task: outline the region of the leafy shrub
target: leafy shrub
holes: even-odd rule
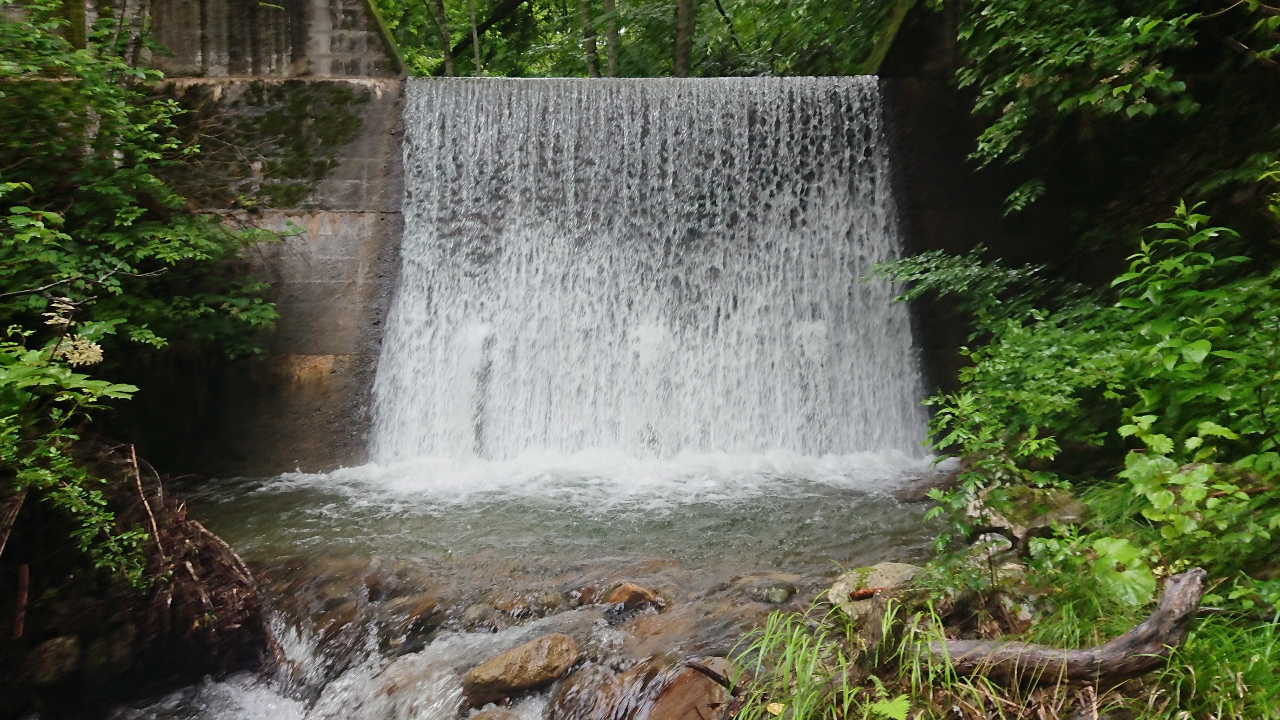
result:
[[[102,482],[76,463],[70,452],[90,414],[108,401],[128,399],[137,388],[90,377],[71,368],[96,365],[107,354],[126,360],[130,354],[180,344],[191,350],[243,355],[257,352],[252,333],[274,321],[275,309],[261,297],[264,286],[242,276],[240,262],[249,243],[272,237],[260,231],[231,229],[224,218],[197,214],[156,174],[160,168],[199,151],[174,139],[175,102],[149,97],[158,73],[138,69],[126,59],[113,18],[104,16],[90,32],[86,48],[76,48],[63,37],[62,4],[50,0],[33,0],[0,15],[0,168],[0,199],[9,207],[0,214],[0,327],[8,328],[0,346],[0,498],[9,508],[36,498],[62,511],[75,525],[71,540],[99,567],[115,571],[133,583],[142,582],[137,529],[118,528],[102,497]]]
[[[961,371],[961,392],[929,401],[938,408],[932,424],[936,449],[958,453],[964,462],[958,488],[934,496],[955,521],[955,532],[968,535],[974,523],[973,509],[999,497],[999,488],[1023,484],[1041,486],[1069,484],[1054,463],[1065,447],[1096,451],[1117,479],[1074,478],[1086,482],[1123,482],[1133,500],[1125,510],[1133,540],[1104,536],[1073,547],[1096,557],[1094,578],[1103,589],[1139,606],[1149,599],[1155,584],[1146,562],[1160,563],[1172,571],[1194,562],[1222,577],[1240,572],[1276,552],[1279,523],[1276,389],[1280,376],[1280,293],[1275,272],[1258,272],[1245,257],[1216,255],[1213,248],[1234,235],[1183,205],[1171,221],[1155,225],[1107,294],[1069,289],[1052,297],[1034,273],[981,265],[976,255],[957,258],[934,254],[883,266],[883,276],[914,282],[906,298],[927,292],[959,293],[985,343],[963,351],[973,363]],[[1019,283],[1025,286],[1010,297],[1008,289]]]

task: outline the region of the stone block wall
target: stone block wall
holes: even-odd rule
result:
[[[243,222],[287,232],[281,241],[252,248],[252,276],[271,283],[269,295],[280,315],[275,328],[260,337],[265,358],[176,369],[164,389],[131,403],[139,450],[169,472],[224,476],[264,476],[292,470],[323,471],[364,462],[372,386],[386,314],[398,269],[402,222],[401,119],[403,80],[398,58],[365,0],[273,0],[282,10],[250,0],[153,0],[154,35],[170,54],[154,53],[148,61],[166,74],[169,92],[205,123],[232,129],[227,136],[244,138],[244,127],[253,128],[255,147],[231,152],[221,175],[190,177],[184,191],[211,209]],[[289,165],[288,160],[322,170],[322,178],[271,176],[263,167]],[[301,151],[287,136],[307,132]]]

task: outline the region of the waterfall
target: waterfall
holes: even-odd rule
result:
[[[885,449],[919,455],[923,429],[919,372],[906,307],[891,303],[895,289],[883,281],[862,282],[876,262],[894,257],[899,247],[877,79],[862,77],[590,80],[410,79],[405,114],[405,225],[401,276],[388,323],[375,386],[372,455],[381,464],[422,456],[508,460],[533,449],[572,453],[601,448],[659,460],[689,453],[753,454],[780,450],[813,456]]]

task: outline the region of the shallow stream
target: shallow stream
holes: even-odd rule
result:
[[[226,720],[352,718],[445,720],[459,716],[462,672],[541,633],[564,632],[578,639],[592,665],[620,673],[646,662],[672,668],[685,659],[727,654],[740,637],[774,609],[805,609],[842,569],[888,560],[920,560],[935,529],[922,522],[923,507],[895,500],[887,491],[927,470],[927,462],[894,453],[807,458],[783,453],[754,456],[702,455],[639,462],[606,452],[571,455],[534,455],[506,462],[419,460],[385,468],[369,466],[322,475],[290,474],[274,479],[225,481],[189,492],[191,511],[236,547],[263,577],[272,603],[273,626],[288,662],[278,674],[243,674],[189,688],[147,706],[118,712],[116,717]],[[625,580],[656,591],[664,606],[632,612],[582,601]],[[431,669],[428,679],[393,693],[385,692],[388,665],[406,657]],[[543,719],[555,687],[517,700],[514,707],[525,720]],[[641,684],[617,704],[640,703],[647,689]],[[584,720],[593,715],[579,711],[558,712],[557,718]]]

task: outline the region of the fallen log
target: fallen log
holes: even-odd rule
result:
[[[1097,685],[1114,685],[1160,667],[1171,651],[1185,640],[1197,611],[1204,588],[1205,570],[1197,568],[1168,578],[1156,610],[1141,624],[1107,643],[1087,649],[1066,650],[1039,645],[1015,642],[950,640],[931,643],[926,653],[932,657],[948,659],[956,674],[963,676],[983,676],[1002,684],[1045,684],[1063,682],[1085,682]]]

